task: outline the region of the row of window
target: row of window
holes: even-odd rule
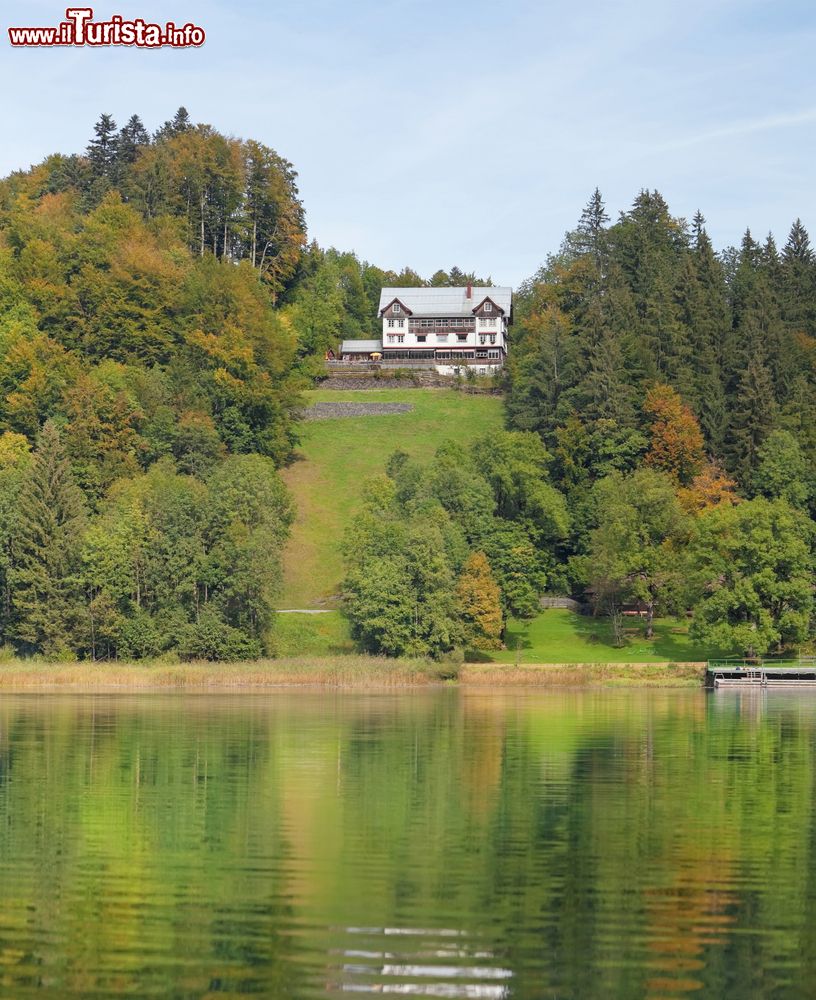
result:
[[[410,328],[413,332],[418,329],[432,329],[430,328],[443,329],[448,328],[449,322],[451,327],[457,327],[467,329],[474,329],[474,321],[438,320],[422,320],[418,322],[412,321]],[[404,328],[404,319],[387,319],[388,328]],[[479,320],[480,327],[495,327],[496,323],[495,318],[487,318],[481,317]]]
[[[484,345],[488,343],[495,345],[497,338],[497,334],[479,334],[479,341],[480,345]],[[387,334],[386,338],[388,343],[404,343],[405,334]],[[448,334],[444,334],[436,333],[436,343],[447,343],[449,339]],[[468,334],[455,334],[457,343],[466,343],[468,339]],[[427,334],[416,334],[417,343],[427,343]]]
[[[442,361],[459,362],[466,360],[482,359],[501,360],[501,352],[495,349],[491,350],[470,350],[455,352],[440,350],[411,350],[405,349],[389,352],[388,357],[394,359],[434,360],[438,362]]]
[[[445,360],[454,360],[452,361],[471,359],[475,358],[480,359],[486,358],[495,360],[501,358],[501,352],[498,350],[478,350],[474,351],[466,351],[453,353],[448,351],[436,351],[435,359],[438,361]]]
[[[475,318],[423,318],[423,319],[411,319],[411,328],[457,328],[472,329],[475,325]]]

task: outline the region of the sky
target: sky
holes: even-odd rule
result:
[[[700,208],[716,247],[738,243],[747,226],[760,239],[772,230],[781,245],[798,216],[816,237],[813,179],[816,156],[816,5],[810,0],[616,0],[506,0],[502,3],[479,0],[270,0],[230,3],[219,0],[123,0],[95,7],[95,20],[120,16],[201,25],[208,35],[201,49],[152,51],[126,48],[12,49],[6,27],[57,24],[65,15],[60,2],[6,0],[0,49],[0,176],[38,162],[51,152],[82,152],[102,111],[122,122],[137,112],[152,131],[184,104],[195,122],[205,122],[227,134],[263,141],[296,166],[310,237],[386,268],[412,267],[425,275],[455,266],[516,286],[556,250],[597,185],[614,220],[642,188],[658,188],[675,214],[689,219]]]

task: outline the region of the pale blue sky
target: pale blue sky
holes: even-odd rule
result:
[[[52,151],[82,151],[99,112],[110,112],[120,123],[136,111],[152,130],[184,103],[193,117],[230,134],[263,140],[296,165],[311,236],[386,267],[412,266],[426,274],[456,264],[513,285],[534,271],[574,222],[597,184],[613,217],[628,206],[640,187],[657,187],[676,214],[688,216],[701,207],[717,247],[738,241],[746,225],[760,238],[771,228],[781,244],[797,214],[816,237],[813,182],[816,147],[816,4],[786,0],[652,0],[575,0],[571,2],[426,0],[246,2],[128,0],[94,8],[97,20],[114,15],[203,25],[209,37],[201,50],[154,52],[128,49],[14,50],[7,44],[6,26],[57,24],[65,3],[4,2],[0,68],[0,174],[36,162]]]

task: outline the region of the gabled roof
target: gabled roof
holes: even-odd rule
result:
[[[492,295],[481,295],[477,297],[474,294],[474,304],[473,311],[475,312],[482,308],[486,302],[491,302],[496,308],[498,310],[503,309]],[[490,289],[482,289],[482,291],[486,291]]]
[[[395,297],[384,303],[381,296],[379,312],[381,316],[385,310],[390,310],[392,305],[396,302],[400,303],[404,310],[409,316],[413,312],[407,307],[404,301],[398,297]]]
[[[397,299],[408,310],[415,316],[470,316],[486,298],[490,298],[493,303],[506,314],[510,315],[512,304],[512,288],[499,286],[478,287],[474,286],[468,299],[466,287],[416,288],[382,288],[379,304],[379,316]]]

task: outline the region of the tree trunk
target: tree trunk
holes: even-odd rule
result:
[[[205,201],[203,192],[200,199],[200,257],[204,257],[205,247],[205,214],[204,216]]]
[[[646,619],[646,626],[645,637],[649,639],[653,638],[654,632],[653,625],[655,605],[653,601],[649,601],[646,605],[647,612]]]

